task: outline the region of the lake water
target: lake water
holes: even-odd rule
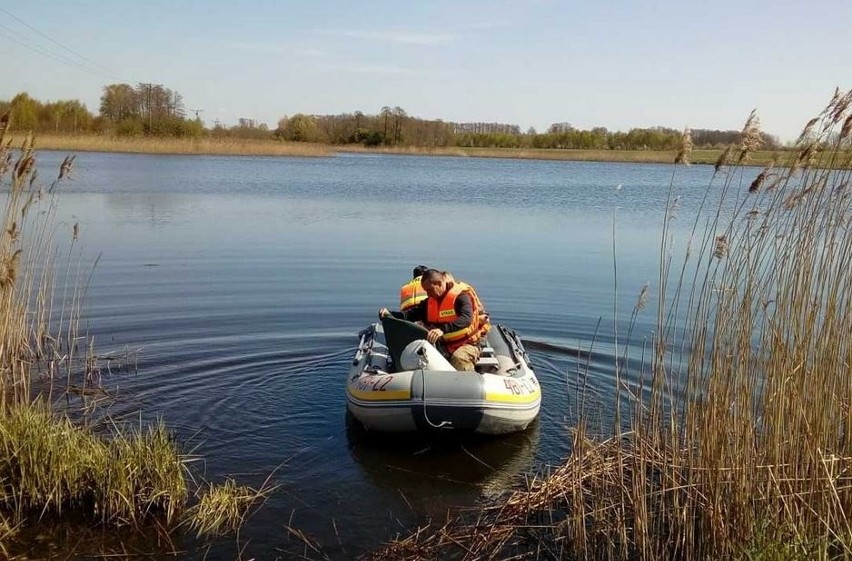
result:
[[[197,467],[212,482],[231,474],[245,484],[258,486],[270,475],[281,487],[248,522],[239,535],[215,542],[206,559],[233,559],[244,546],[243,558],[269,559],[304,550],[285,530],[287,523],[313,537],[331,558],[352,557],[433,516],[443,517],[448,507],[473,505],[505,490],[520,475],[556,464],[568,453],[579,371],[588,362],[587,398],[605,414],[612,409],[615,366],[614,313],[622,334],[642,284],[652,281],[651,302],[639,319],[633,342],[639,347],[652,330],[661,227],[673,166],[428,157],[341,155],[329,158],[193,157],[81,153],[77,158],[73,181],[61,185],[59,234],[79,222],[82,263],[100,259],[92,274],[82,322],[100,353],[138,349],[138,372],[109,375],[104,382],[119,393],[111,414],[146,420],[162,417],[186,448],[205,458]],[[360,330],[375,319],[380,306],[396,307],[399,285],[408,280],[413,266],[421,263],[445,269],[475,285],[494,319],[517,330],[526,340],[544,393],[540,419],[528,432],[497,439],[469,441],[382,440],[368,437],[347,422],[344,381]],[[683,197],[674,237],[683,237],[713,171],[710,166],[679,167],[674,181]],[[64,154],[39,153],[41,177],[54,174]],[[588,349],[594,339],[594,353],[579,360],[574,349]],[[186,538],[187,557],[200,558],[194,543]]]

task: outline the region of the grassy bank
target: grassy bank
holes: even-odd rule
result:
[[[232,155],[322,157],[340,152],[353,153],[416,155],[575,161],[643,163],[672,163],[678,151],[628,150],[582,150],[498,148],[438,147],[387,147],[369,148],[359,145],[336,146],[319,144],[286,142],[272,140],[226,139],[128,138],[93,135],[40,135],[37,139],[37,148],[75,152],[87,151],[129,153],[168,154]],[[774,160],[783,161],[787,154],[782,151],[754,151],[749,161],[749,165],[764,165]],[[691,162],[698,164],[714,164],[722,154],[722,150],[697,150],[692,153]],[[17,144],[22,139],[14,139]]]
[[[61,233],[55,219],[58,202],[56,194],[73,170],[74,158],[66,157],[55,180],[45,185],[37,176],[35,151],[29,137],[13,148],[12,141],[4,137],[8,115],[0,117],[0,185],[3,189],[5,205],[0,242],[0,557],[10,557],[16,528],[67,517],[109,527],[155,527],[168,531],[184,525],[201,535],[212,535],[236,529],[248,511],[268,490],[254,490],[229,481],[222,485],[195,485],[187,459],[168,430],[161,424],[129,428],[110,423],[114,430],[96,432],[51,407],[61,395],[53,394],[55,382],[65,383],[64,392],[85,395],[97,381],[98,358],[87,338],[79,333],[77,325],[85,289],[68,278],[80,278],[80,264],[56,265]],[[31,381],[38,378],[49,382],[50,395],[36,395]],[[76,224],[67,231],[72,248],[77,241],[78,229]],[[67,295],[54,311],[55,295]],[[56,271],[65,271],[64,280]],[[80,398],[68,398],[66,404]]]
[[[36,140],[37,148],[70,152],[82,152],[86,151],[103,152],[157,154],[279,156],[318,157],[327,156],[333,153],[332,147],[318,144],[285,142],[272,140],[195,138],[131,138],[94,135],[39,135]],[[19,137],[13,137],[13,142],[18,145],[23,139]]]
[[[665,559],[694,560],[737,559],[794,560],[852,558],[852,313],[852,180],[849,144],[852,140],[852,92],[836,95],[806,130],[782,168],[766,167],[751,184],[742,184],[740,168],[759,146],[759,129],[753,117],[744,126],[742,140],[718,166],[699,211],[689,221],[693,228],[687,239],[673,240],[669,227],[677,214],[678,182],[675,172],[663,214],[654,337],[640,346],[646,359],[626,361],[628,342],[619,339],[625,358],[617,361],[614,388],[615,426],[597,429],[594,395],[577,397],[578,423],[573,429],[572,452],[562,465],[485,508],[462,512],[387,545],[367,556],[372,559]],[[646,306],[643,289],[634,307],[634,317]],[[692,156],[687,142],[679,160]],[[589,375],[578,365],[578,377]]]
[[[627,150],[572,150],[550,149],[494,148],[472,148],[462,147],[428,148],[411,147],[395,148],[391,147],[377,148],[367,148],[359,146],[336,147],[339,152],[442,156],[523,159],[570,161],[612,162],[633,163],[672,163],[677,155],[677,151]],[[748,163],[750,165],[764,165],[774,160],[783,161],[785,156],[782,151],[754,151]],[[722,154],[723,150],[700,150],[692,152],[691,163],[714,165]]]

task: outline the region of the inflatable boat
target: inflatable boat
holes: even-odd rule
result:
[[[352,416],[367,429],[385,432],[437,431],[446,430],[487,434],[503,434],[525,430],[539,414],[541,400],[540,387],[520,338],[512,330],[496,323],[488,333],[475,371],[457,371],[436,347],[426,341],[426,329],[416,324],[389,316],[361,331],[359,343],[347,378],[347,404]]]

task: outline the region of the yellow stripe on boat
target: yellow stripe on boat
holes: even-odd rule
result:
[[[486,392],[485,399],[487,402],[510,403],[531,403],[540,399],[541,395],[540,391],[536,391],[532,393],[517,395],[516,394],[506,393]]]
[[[366,401],[379,401],[402,400],[411,400],[411,394],[410,389],[402,390],[376,391],[363,391],[350,387],[348,389],[349,394],[358,399]]]

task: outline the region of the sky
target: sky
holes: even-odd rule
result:
[[[189,116],[199,115],[209,127],[217,121],[229,127],[244,117],[274,126],[282,116],[296,114],[378,113],[383,106],[402,107],[410,116],[459,122],[500,122],[543,131],[552,123],[567,122],[582,130],[602,126],[614,131],[653,126],[740,130],[752,109],[757,109],[763,130],[787,142],[795,139],[806,122],[823,108],[835,90],[852,88],[852,32],[852,0],[629,1],[485,0],[376,1],[192,0],[99,1],[0,0],[0,101],[24,91],[42,101],[77,98],[96,114],[105,84],[151,82],[181,93]]]

